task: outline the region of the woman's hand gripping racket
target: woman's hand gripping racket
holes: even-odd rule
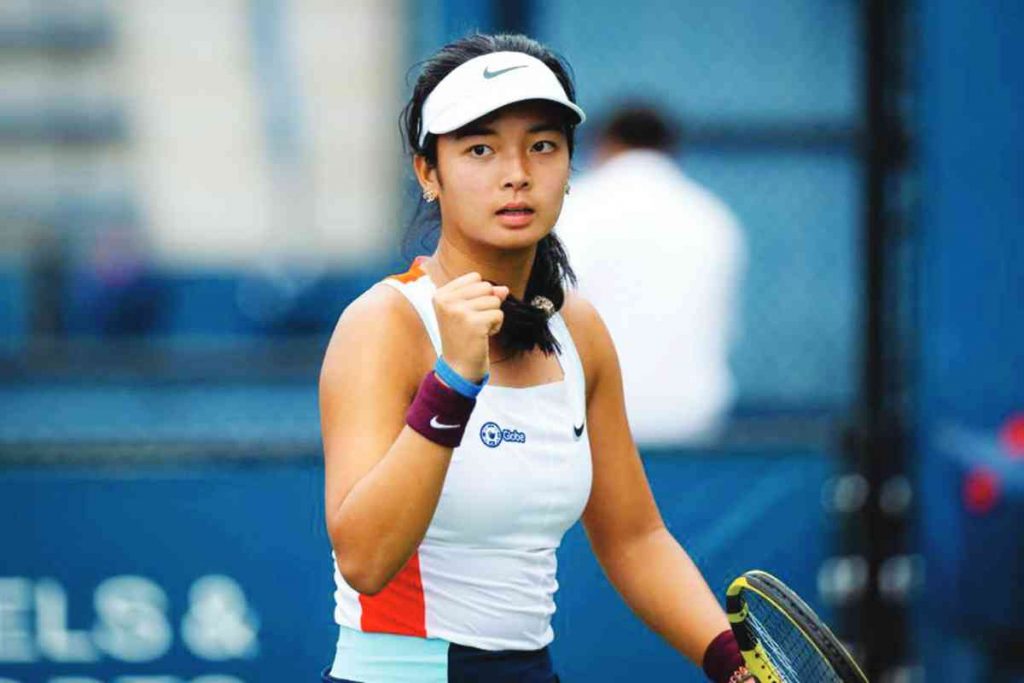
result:
[[[777,578],[763,571],[754,570],[747,572],[732,582],[727,591],[726,607],[731,627],[740,647],[747,669],[762,683],[868,683],[861,669],[836,637],[798,595]]]

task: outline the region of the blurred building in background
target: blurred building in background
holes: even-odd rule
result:
[[[4,279],[13,295],[5,307],[3,338],[23,351],[29,338],[67,339],[90,334],[216,335],[252,331],[287,320],[297,298],[327,274],[387,260],[397,244],[399,209],[394,190],[401,160],[396,125],[401,93],[403,15],[399,3],[261,2],[168,3],[89,0],[39,2],[7,1],[0,10],[0,218],[3,222]],[[106,311],[127,305],[140,313],[135,322],[101,323]],[[148,313],[122,300],[152,300]],[[211,291],[225,277],[239,282]]]
[[[148,333],[163,340],[298,333],[323,335],[358,289],[399,263],[409,180],[397,125],[410,65],[450,36],[506,20],[484,3],[390,3],[263,0],[183,3],[13,0],[4,4],[0,82],[3,247],[5,298],[2,335],[9,347],[25,352],[30,340],[68,341],[80,336]],[[809,1],[748,8],[726,3],[687,6],[657,1],[641,13],[609,0],[581,13],[572,2],[541,3],[529,10],[530,33],[560,49],[575,67],[582,105],[597,112],[620,92],[648,92],[688,118],[688,169],[735,208],[751,240],[750,286],[741,304],[740,327],[745,331],[733,354],[740,409],[841,410],[855,394],[858,163],[854,143],[860,88],[855,5]]]

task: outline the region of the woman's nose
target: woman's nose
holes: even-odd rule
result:
[[[503,187],[515,190],[524,189],[529,186],[530,180],[526,159],[522,156],[517,154],[512,156],[508,162]]]

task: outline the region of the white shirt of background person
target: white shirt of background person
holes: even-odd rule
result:
[[[606,323],[617,348],[622,368],[627,413],[634,438],[639,443],[692,443],[714,438],[732,404],[736,388],[727,360],[735,324],[739,283],[746,261],[745,242],[737,221],[724,202],[684,174],[667,154],[649,149],[618,150],[573,184],[556,227],[578,278],[578,291],[593,304]]]

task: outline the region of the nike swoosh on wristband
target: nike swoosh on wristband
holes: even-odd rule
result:
[[[452,429],[460,427],[462,425],[456,424],[452,425],[444,424],[438,421],[438,416],[434,415],[431,419],[429,423],[431,427],[438,429]]]
[[[489,67],[485,67],[483,74],[485,79],[490,79],[501,75],[509,71],[522,68],[526,68],[527,65],[520,65],[516,66],[510,67],[498,70],[493,72],[489,71]]]
[[[582,434],[584,429],[585,423],[585,422],[578,427],[578,429],[574,424],[573,427],[574,433],[576,438],[579,438]]]

